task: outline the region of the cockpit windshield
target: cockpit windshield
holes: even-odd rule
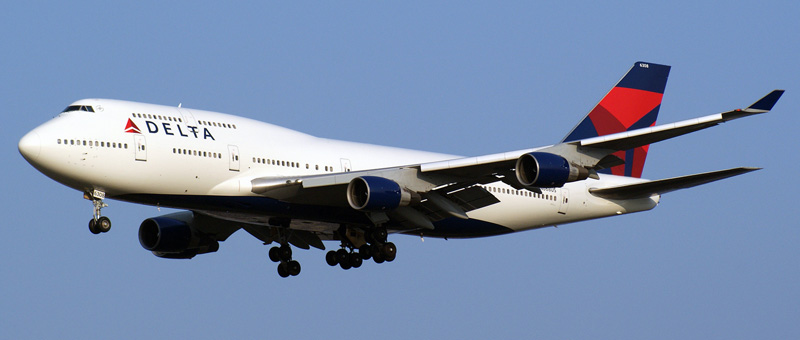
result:
[[[84,105],[70,105],[61,112],[65,112],[78,111],[95,112],[92,106]]]

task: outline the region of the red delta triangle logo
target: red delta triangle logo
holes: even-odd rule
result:
[[[141,132],[137,125],[136,124],[132,122],[133,121],[129,118],[126,125],[125,130],[126,133],[136,133],[141,134]]]

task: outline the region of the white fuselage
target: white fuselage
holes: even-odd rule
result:
[[[318,138],[292,130],[237,116],[198,110],[105,99],[84,99],[71,104],[91,106],[94,112],[76,110],[63,113],[28,133],[20,142],[20,150],[29,162],[46,175],[81,192],[104,191],[108,197],[149,204],[213,212],[208,206],[196,207],[191,202],[203,201],[203,197],[225,198],[262,197],[252,192],[251,180],[255,178],[297,176],[363,170],[417,164],[459,158],[458,156]],[[500,182],[484,185],[501,202],[468,212],[469,220],[477,220],[517,231],[651,209],[657,205],[659,197],[630,200],[610,200],[592,196],[587,190],[594,187],[605,187],[642,181],[634,178],[601,175],[600,180],[590,179],[568,183],[563,188],[543,189],[541,194],[515,189]],[[268,216],[275,212],[254,210],[248,213]],[[459,237],[457,226],[447,230],[451,237]],[[322,217],[321,221],[333,221],[334,217]],[[185,201],[179,197],[194,197]],[[219,213],[223,213],[227,208],[221,207]]]

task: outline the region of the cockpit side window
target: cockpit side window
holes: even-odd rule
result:
[[[92,106],[80,105],[70,105],[61,112],[64,113],[62,112],[80,111],[91,112],[95,112]]]

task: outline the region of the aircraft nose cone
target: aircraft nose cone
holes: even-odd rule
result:
[[[18,145],[19,150],[21,154],[24,158],[30,162],[34,162],[39,155],[41,150],[41,140],[39,134],[35,132],[30,132],[22,137]]]

